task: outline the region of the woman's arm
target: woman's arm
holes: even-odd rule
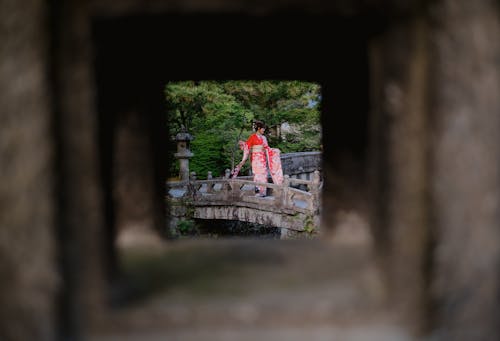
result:
[[[249,151],[250,147],[248,145],[248,140],[246,143],[242,141],[239,142],[240,147],[243,151],[243,156],[242,160],[239,165],[243,166],[246,161],[247,160],[249,155]]]
[[[270,149],[270,148],[268,144],[267,139],[265,136],[262,136],[262,141],[263,147],[268,153]]]
[[[241,161],[235,168],[232,172],[232,178],[234,178],[236,177],[248,158],[249,154],[249,150],[247,142],[241,141],[239,141],[239,146],[242,151],[243,149],[243,157]]]

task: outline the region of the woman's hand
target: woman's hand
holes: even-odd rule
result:
[[[231,173],[231,177],[234,178],[238,176],[236,175],[238,175],[241,168],[241,163],[237,165],[236,166]]]

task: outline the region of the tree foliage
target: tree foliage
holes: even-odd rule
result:
[[[237,144],[240,139],[246,140],[251,133],[252,121],[257,119],[265,122],[270,128],[267,132],[270,145],[281,149],[282,153],[302,151],[319,150],[321,141],[319,119],[320,87],[314,83],[295,81],[186,81],[168,83],[165,88],[170,135],[174,136],[183,126],[196,138],[191,142],[191,150],[195,155],[190,163],[190,169],[196,172],[200,178],[204,178],[208,171],[212,171],[214,176],[219,176],[227,169],[231,169],[242,156]],[[287,131],[280,132],[282,126],[290,127]]]

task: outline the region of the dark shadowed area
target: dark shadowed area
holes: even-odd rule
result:
[[[5,340],[371,340],[498,340],[500,335],[500,275],[500,160],[499,156],[500,96],[500,10],[496,1],[442,0],[427,1],[359,0],[296,0],[240,1],[108,0],[28,1],[0,1],[0,166],[0,339]],[[168,80],[307,80],[321,85],[323,153],[320,233],[313,238],[282,240],[255,238],[172,238],[167,227],[170,220],[165,204],[165,184],[174,149],[168,140],[164,88]]]

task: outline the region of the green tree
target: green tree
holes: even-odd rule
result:
[[[252,133],[251,122],[255,119],[263,120],[269,127],[279,127],[286,122],[291,128],[287,133],[268,136],[271,146],[280,148],[284,152],[302,151],[318,149],[320,144],[319,113],[319,86],[313,83],[294,81],[199,81],[169,82],[165,89],[168,118],[170,125],[170,135],[174,136],[183,125],[196,138],[191,144],[191,150],[196,154],[191,163],[191,168],[201,179],[208,171],[212,171],[214,176],[220,176],[226,168],[233,168],[236,160],[242,157],[237,144],[238,139],[245,139]]]

